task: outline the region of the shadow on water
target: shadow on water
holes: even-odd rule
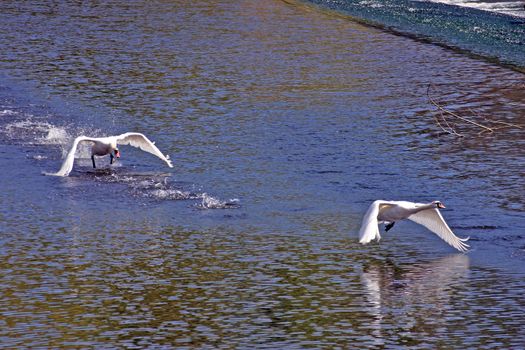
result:
[[[417,338],[437,337],[439,332],[449,331],[450,319],[454,318],[450,311],[457,308],[457,304],[463,302],[458,300],[457,295],[468,279],[469,269],[469,257],[462,254],[456,254],[425,263],[418,263],[400,266],[391,261],[372,261],[365,263],[361,277],[366,294],[366,301],[369,306],[368,310],[373,316],[369,326],[375,343],[379,345],[387,345],[384,339],[392,339],[398,337],[397,342],[408,345],[415,345],[420,342]],[[461,344],[462,335],[456,334],[450,344]],[[414,333],[417,328],[418,332]]]
[[[516,334],[519,320],[523,317],[523,304],[514,293],[507,294],[515,283],[509,280],[502,285],[496,281],[500,279],[498,271],[471,269],[468,255],[456,254],[424,263],[402,264],[381,261],[365,263],[361,277],[366,294],[368,310],[373,316],[372,321],[369,325],[375,344],[388,345],[388,340],[394,339],[395,343],[413,346],[428,344],[425,339],[446,337],[448,346],[464,347],[487,342],[500,347],[510,347],[514,342],[511,336],[491,340],[489,335],[483,334],[483,329],[489,329],[491,333],[503,330],[509,334]],[[476,337],[466,337],[465,334],[480,331]],[[506,283],[512,283],[509,287],[502,287]],[[501,286],[504,290],[497,289],[494,285]],[[503,317],[494,318],[498,314]]]

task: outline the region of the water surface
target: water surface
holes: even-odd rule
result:
[[[468,127],[462,139],[442,132],[433,119],[439,114],[425,95],[430,82],[434,99],[455,112],[524,125],[524,81],[521,73],[444,48],[358,24],[348,18],[281,1],[205,1],[177,2],[116,0],[100,4],[31,2],[1,4],[0,101],[0,344],[6,348],[308,348],[353,347],[402,348],[518,348],[525,342],[524,325],[525,177],[524,131],[516,128],[481,135]],[[377,244],[359,245],[356,238],[362,216],[371,202],[377,198],[421,201],[442,200],[449,208],[442,213],[459,236],[470,236],[471,252],[461,255],[422,227],[400,222]],[[128,131],[142,131],[174,159],[174,170],[149,154],[122,146],[122,158],[115,167],[101,160],[101,169],[92,170],[84,149],[67,179],[41,175],[58,169],[73,138],[81,134],[100,136]]]
[[[479,9],[490,12],[500,13],[513,16],[520,17],[525,17],[525,6],[522,1],[506,0],[499,1],[497,0],[480,1],[464,0],[434,0],[432,1],[439,2],[459,6],[474,8]]]
[[[483,1],[475,2],[453,1],[387,0],[383,1],[369,0],[306,0],[305,4],[314,4],[323,9],[327,9],[346,16],[350,16],[355,20],[403,35],[412,37],[418,40],[427,41],[492,61],[508,65],[523,72],[525,71],[525,11],[522,2],[518,8],[510,4],[504,5],[499,4],[504,8],[491,8],[496,3]]]

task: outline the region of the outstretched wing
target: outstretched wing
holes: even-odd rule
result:
[[[72,171],[74,163],[74,159],[75,155],[78,145],[82,142],[92,142],[96,141],[95,139],[83,136],[79,136],[74,140],[73,144],[62,165],[59,171],[55,173],[51,173],[47,175],[62,176],[68,176],[71,171]]]
[[[455,235],[449,227],[443,218],[439,210],[435,208],[431,209],[423,210],[415,214],[410,215],[408,219],[424,226],[431,231],[436,234],[446,242],[453,247],[457,249],[462,252],[468,251],[469,245],[465,243],[469,238],[460,238]]]
[[[380,205],[381,205],[382,201],[376,200],[371,204],[362,220],[362,225],[359,232],[359,242],[363,244],[369,243],[371,241],[375,238],[379,241],[381,237],[380,236],[377,217],[378,217]]]
[[[124,145],[130,145],[139,148],[144,151],[148,152],[158,157],[167,163],[170,168],[173,167],[172,163],[169,159],[169,155],[164,155],[154,144],[153,142],[149,140],[146,136],[140,133],[129,132],[124,134],[123,134],[116,137],[117,141],[117,144]]]

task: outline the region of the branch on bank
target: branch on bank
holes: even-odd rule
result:
[[[436,101],[430,94],[431,84],[428,85],[427,92],[427,96],[431,104],[435,106],[439,111],[439,115],[434,116],[437,125],[446,133],[461,137],[465,136],[465,131],[459,131],[462,130],[466,130],[466,127],[474,128],[479,136],[485,133],[494,133],[494,132],[502,129],[511,128],[523,129],[523,126],[506,122],[491,119],[477,115],[471,110],[472,117],[466,117],[453,112],[445,108]]]

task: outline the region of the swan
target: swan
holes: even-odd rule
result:
[[[155,145],[154,142],[150,141],[145,135],[135,132],[128,132],[117,136],[112,136],[97,138],[84,136],[80,136],[76,138],[59,171],[48,175],[63,176],[68,176],[73,169],[74,159],[77,147],[81,143],[92,143],[91,154],[93,168],[96,168],[95,160],[95,156],[101,156],[110,155],[110,164],[112,164],[115,157],[120,159],[120,152],[117,145],[130,145],[155,155],[167,163],[170,168],[174,167],[168,155],[164,155]]]
[[[363,219],[359,234],[359,242],[363,244],[369,243],[375,238],[379,241],[381,237],[379,231],[378,223],[386,223],[385,232],[389,231],[394,225],[396,221],[408,219],[424,226],[437,235],[450,245],[462,252],[468,251],[469,244],[463,243],[470,238],[460,238],[455,235],[444,220],[439,210],[446,207],[439,201],[435,201],[426,204],[403,201],[394,201],[376,200],[369,207]]]

